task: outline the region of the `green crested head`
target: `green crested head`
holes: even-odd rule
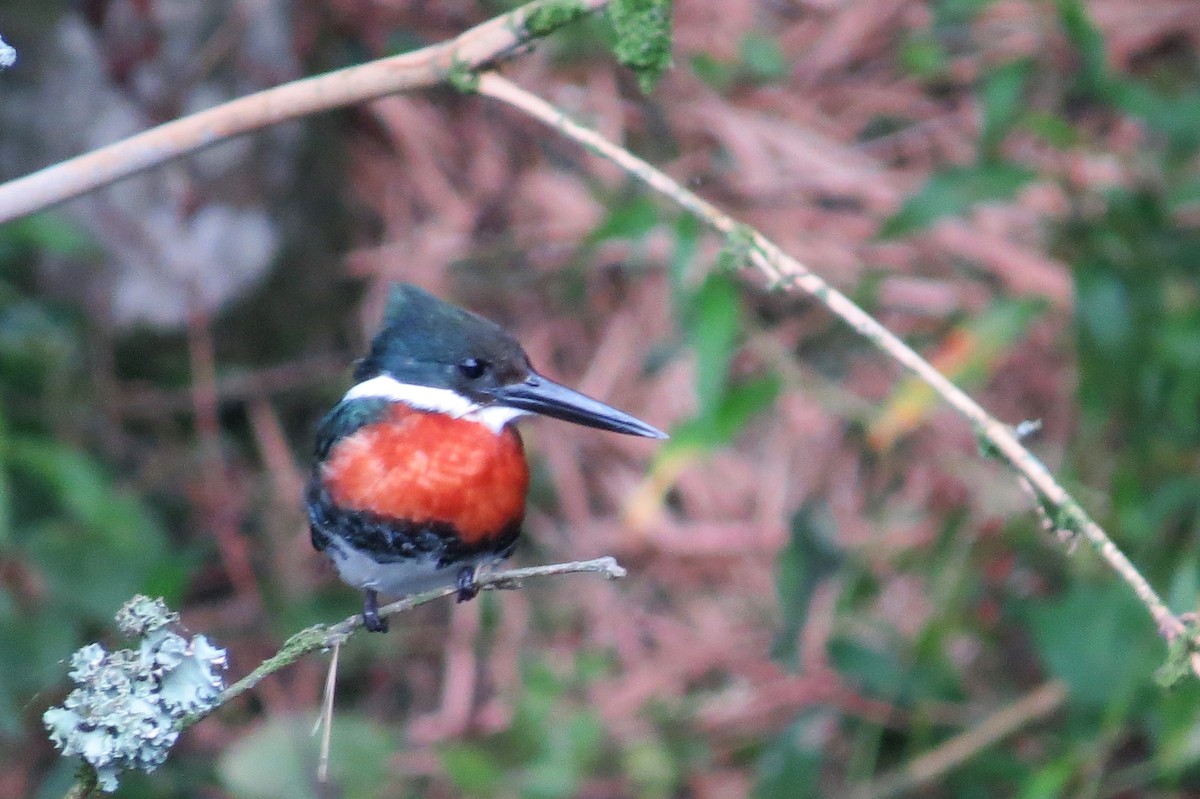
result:
[[[405,403],[412,407],[478,421],[499,430],[523,414],[536,413],[595,428],[639,436],[665,438],[661,431],[623,412],[549,380],[534,371],[527,356],[515,338],[495,323],[445,302],[415,286],[397,283],[391,289],[383,327],[373,340],[368,354],[358,363],[354,375],[356,382],[340,403],[351,411],[335,411],[327,420],[332,439],[346,434],[381,412],[379,400]]]
[[[394,284],[390,291],[383,327],[373,340],[368,355],[357,363],[354,376],[359,382],[386,375],[402,383],[448,389],[467,397],[484,400],[488,391],[503,385],[522,381],[531,372],[528,358],[516,339],[494,322],[443,301],[421,288],[408,284]]]

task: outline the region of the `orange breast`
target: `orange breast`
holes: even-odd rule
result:
[[[342,507],[372,512],[387,517],[421,522],[435,521],[453,524],[467,544],[479,543],[523,518],[529,475],[520,437],[510,427],[497,434],[483,424],[415,410],[397,402],[383,421],[363,428],[336,443],[322,467],[324,480],[332,499]]]

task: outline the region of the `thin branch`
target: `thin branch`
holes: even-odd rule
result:
[[[296,118],[405,91],[442,84],[515,54],[532,39],[544,36],[573,19],[570,15],[541,13],[562,0],[537,0],[472,28],[451,40],[407,53],[273,87],[164,124],[112,144],[0,185],[0,223],[7,222],[236,136]],[[606,6],[610,0],[576,0],[579,14],[593,12]]]
[[[211,711],[186,717],[179,723],[179,730],[185,729],[255,686],[268,676],[295,662],[308,653],[339,647],[363,627],[363,616],[356,614],[340,622],[310,627],[292,635],[277,652],[240,680],[226,688]],[[611,555],[590,560],[569,562],[495,572],[481,572],[476,578],[476,587],[482,590],[518,589],[529,578],[585,573],[598,574],[609,579],[618,579],[628,574]],[[456,593],[457,587],[450,586],[410,596],[379,608],[379,616],[389,617]],[[84,763],[78,780],[68,791],[63,799],[82,799],[96,792],[95,772]]]
[[[860,799],[886,799],[914,791],[930,783],[985,749],[1024,727],[1052,713],[1065,704],[1068,694],[1066,684],[1056,680],[1044,684],[1019,700],[988,717],[974,727],[948,740],[927,753],[916,758],[897,771],[865,786],[853,795]]]
[[[613,163],[706,222],[734,244],[743,244],[749,261],[767,277],[773,287],[788,290],[800,289],[821,302],[825,307],[931,387],[974,426],[978,437],[989,443],[1002,458],[1032,486],[1045,505],[1055,510],[1055,528],[1084,536],[1112,569],[1128,584],[1152,616],[1161,635],[1170,642],[1186,633],[1184,621],[1172,613],[1142,574],[1036,456],[1021,443],[1013,428],[992,417],[987,411],[862,308],[757,231],[741,223],[641,159],[592,130],[572,121],[559,109],[492,72],[480,76],[478,92],[501,101],[553,127],[558,132]],[[1194,662],[1193,669],[1200,675],[1200,668]]]
[[[325,784],[328,780],[329,757],[331,746],[335,691],[341,644],[334,644],[326,680],[318,725],[321,729],[322,734],[317,773],[317,781]]]
[[[336,624],[312,626],[291,636],[274,656],[270,657],[245,677],[227,688],[223,693],[218,704],[222,705],[258,684],[261,680],[311,652],[330,648],[345,641],[363,625],[362,615],[356,614]],[[607,556],[587,561],[570,562],[479,574],[476,584],[482,590],[510,589],[519,587],[527,578],[578,573],[596,573],[611,579],[623,577],[628,573],[611,557]],[[455,593],[457,588],[451,586],[409,596],[378,609],[380,617],[392,616]],[[186,726],[198,719],[188,719]]]

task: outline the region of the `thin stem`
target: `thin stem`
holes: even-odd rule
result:
[[[1018,730],[1052,713],[1066,703],[1068,693],[1066,685],[1060,681],[1051,681],[1041,686],[1012,704],[998,711],[970,729],[948,740],[927,753],[916,758],[897,771],[861,788],[855,795],[859,799],[887,799],[910,792],[930,783],[985,749]]]
[[[332,649],[332,653],[325,686],[319,725],[323,727],[317,773],[317,782],[322,783],[328,782],[328,770],[331,745],[336,678],[338,668],[341,645],[336,642]]]
[[[558,0],[538,0],[482,23],[453,39],[407,53],[269,88],[164,124],[112,144],[0,185],[0,224],[46,208],[170,160],[254,130],[316,113],[405,91],[444,83],[517,53],[527,43],[573,20],[571,16],[540,13]],[[579,13],[593,12],[607,5],[610,0],[578,0]],[[537,20],[536,31],[529,30],[531,18]]]
[[[186,717],[179,722],[179,730],[185,729],[252,688],[268,676],[295,662],[310,652],[338,647],[363,627],[363,616],[356,614],[336,623],[312,626],[292,635],[277,652],[240,680],[226,688],[213,708],[206,712]],[[525,580],[531,578],[584,573],[598,574],[609,579],[618,579],[628,574],[611,555],[590,560],[568,562],[494,572],[484,572],[477,575],[476,586],[481,590],[518,589]],[[455,593],[458,589],[452,586],[413,595],[379,608],[380,617],[390,617]],[[96,791],[95,772],[85,763],[76,782],[63,799],[83,799]]]
[[[218,706],[222,705],[258,684],[261,680],[309,653],[343,643],[363,626],[363,616],[356,614],[336,624],[312,626],[291,636],[276,654],[267,659],[249,674],[227,688],[219,699]],[[529,578],[577,573],[596,573],[611,579],[623,577],[628,573],[612,557],[607,556],[591,560],[570,562],[479,574],[475,583],[480,590],[509,589],[519,587],[524,580]],[[380,617],[393,616],[457,592],[456,587],[448,586],[403,598],[378,609]],[[200,717],[189,717],[182,726],[188,726]]]
[[[989,443],[1001,457],[1031,485],[1046,504],[1055,510],[1056,527],[1086,537],[1112,569],[1128,584],[1152,616],[1161,635],[1170,641],[1186,633],[1185,624],[1173,614],[1141,573],[1036,456],[1021,443],[1013,428],[992,417],[987,411],[862,308],[757,231],[741,223],[641,159],[592,130],[572,121],[560,110],[495,73],[482,74],[478,84],[479,93],[501,101],[553,127],[558,132],[613,163],[694,214],[727,237],[738,237],[749,247],[748,258],[774,287],[788,290],[799,289],[812,296],[851,327],[929,385],[975,427],[978,436]]]

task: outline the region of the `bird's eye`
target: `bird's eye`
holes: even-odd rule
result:
[[[481,377],[487,372],[491,365],[488,361],[474,358],[468,358],[458,364],[459,371],[466,377],[473,380]]]

